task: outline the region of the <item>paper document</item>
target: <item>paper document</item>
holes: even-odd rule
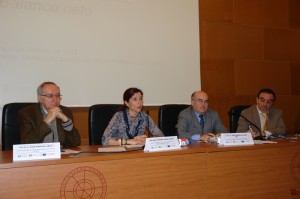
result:
[[[121,146],[117,147],[108,147],[98,148],[98,152],[122,152],[126,151],[125,147]]]
[[[275,144],[278,143],[274,141],[260,140],[254,140],[254,144]]]
[[[124,147],[129,148],[141,148],[145,145],[127,145]]]
[[[81,151],[79,151],[68,149],[61,149],[61,154],[74,154],[81,153]]]
[[[109,147],[104,147],[98,148],[98,152],[123,152],[128,151],[141,150],[143,146],[144,145],[125,145],[127,146],[123,146]]]

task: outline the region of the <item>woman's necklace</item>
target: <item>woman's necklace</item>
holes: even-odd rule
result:
[[[134,131],[134,135],[132,135],[129,133],[130,129],[129,123],[126,110],[124,108],[123,113],[123,114],[125,122],[126,128],[126,132],[128,139],[131,139],[138,135],[139,131],[139,126],[141,125],[142,121],[143,120],[138,120],[138,123]],[[138,115],[135,117],[138,118]],[[131,118],[130,114],[129,115]]]

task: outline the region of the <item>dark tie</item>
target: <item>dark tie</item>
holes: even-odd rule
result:
[[[200,126],[202,135],[204,132],[203,133],[204,129],[204,116],[203,115],[199,115],[200,121]]]

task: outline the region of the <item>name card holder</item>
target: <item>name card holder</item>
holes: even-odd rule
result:
[[[177,136],[169,136],[165,137],[158,137],[146,138],[146,141],[144,151],[154,152],[155,151],[163,151],[167,150],[180,149],[180,145]]]
[[[222,133],[221,135],[219,144],[221,145],[228,146],[237,146],[250,145],[254,145],[253,139],[251,133]]]
[[[22,161],[41,160],[56,159],[60,159],[61,157],[61,150],[59,141],[54,143],[47,143],[27,144],[23,144],[13,145],[13,161]]]

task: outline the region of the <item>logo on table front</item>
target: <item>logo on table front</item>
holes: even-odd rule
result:
[[[92,167],[86,166],[84,167],[79,167],[73,170],[67,174],[62,183],[60,190],[60,198],[65,199],[104,199],[106,195],[107,190],[107,186],[106,181],[104,177],[101,172],[94,168]]]

